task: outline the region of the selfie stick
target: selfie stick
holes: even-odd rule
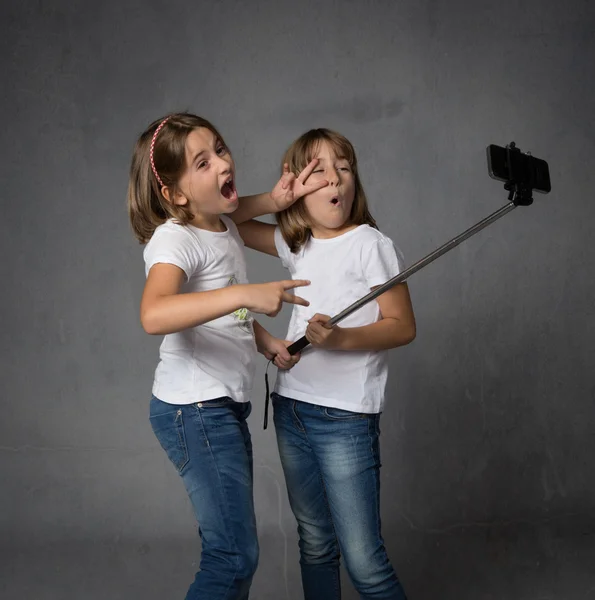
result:
[[[414,264],[354,303],[332,318],[328,323],[329,327],[335,325],[360,308],[396,285],[404,281],[410,276],[460,244],[483,229],[521,205],[527,206],[532,203],[533,180],[527,169],[521,169],[523,173],[514,173],[512,167],[516,164],[517,152],[520,156],[520,151],[513,142],[506,148],[508,155],[508,179],[504,187],[509,193],[509,203]],[[287,349],[292,356],[307,347],[310,343],[305,336],[292,343]]]

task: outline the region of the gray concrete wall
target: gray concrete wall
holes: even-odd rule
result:
[[[0,8],[2,64],[0,171],[2,186],[1,253],[2,381],[0,530],[3,598],[182,598],[197,564],[199,547],[192,515],[182,486],[151,433],[146,414],[159,340],[142,333],[137,315],[144,274],[141,251],[130,233],[124,208],[128,166],[135,137],[153,119],[172,110],[189,109],[214,121],[235,154],[241,193],[264,191],[276,181],[281,153],[296,136],[315,125],[338,129],[355,143],[373,215],[412,263],[507,202],[503,186],[486,175],[485,145],[511,142],[549,161],[553,191],[529,208],[519,208],[412,278],[410,285],[419,326],[415,344],[393,351],[382,442],[383,525],[388,548],[411,599],[576,599],[595,596],[595,482],[589,462],[595,451],[594,319],[595,259],[591,232],[595,219],[593,154],[595,150],[595,7],[585,0],[503,0],[499,3],[450,0],[251,2],[113,1],[96,3],[4,1]],[[256,454],[256,504],[262,552],[252,598],[296,600],[301,597],[295,528],[286,497],[272,429],[262,432],[264,359],[260,364],[251,422]],[[286,276],[276,259],[249,254],[250,277],[257,282]],[[286,310],[267,326],[282,336],[289,316]],[[356,598],[346,580],[345,598]]]

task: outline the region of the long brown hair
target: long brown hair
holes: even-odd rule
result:
[[[367,224],[377,229],[376,223],[369,211],[366,196],[358,173],[355,149],[348,139],[336,132],[325,128],[309,130],[292,143],[285,154],[282,164],[287,163],[291,172],[298,175],[315,156],[321,143],[326,142],[330,145],[337,157],[346,159],[350,166],[354,177],[355,189],[355,195],[348,223],[358,225]],[[311,227],[306,209],[302,197],[288,208],[276,214],[276,219],[284,239],[293,253],[297,252],[310,238],[312,234]]]
[[[176,186],[186,167],[186,139],[191,132],[199,127],[208,129],[225,145],[222,137],[214,126],[207,120],[189,113],[176,113],[154,121],[140,136],[134,148],[130,171],[127,199],[128,214],[133,231],[140,243],[146,243],[152,236],[156,228],[170,217],[184,225],[195,217],[186,206],[178,206],[167,200],[162,193],[162,187],[168,187],[174,194]],[[150,157],[151,145],[156,129],[167,119],[155,139],[153,150],[154,165],[163,186],[158,181],[152,169]]]

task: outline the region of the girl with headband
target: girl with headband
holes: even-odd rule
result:
[[[153,122],[137,141],[132,160],[128,193],[128,210],[133,232],[144,247],[146,280],[140,308],[141,323],[148,333],[165,336],[160,348],[160,360],[155,373],[150,406],[150,422],[155,435],[183,480],[197,519],[202,545],[200,568],[187,593],[186,600],[246,600],[258,560],[258,546],[253,500],[253,463],[251,439],[246,420],[251,411],[250,396],[257,349],[267,357],[280,356],[292,364],[298,361],[286,352],[287,343],[272,336],[252,318],[252,312],[275,316],[285,302],[307,306],[307,302],[290,291],[310,283],[301,279],[258,284],[248,284],[242,241],[235,224],[262,214],[282,210],[303,195],[326,186],[326,181],[304,184],[317,162],[313,160],[297,177],[286,169],[271,193],[239,199],[235,184],[235,165],[229,150],[219,132],[206,119],[182,112]]]

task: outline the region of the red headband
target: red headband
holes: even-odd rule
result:
[[[150,149],[150,161],[153,172],[155,176],[161,187],[164,187],[164,184],[158,174],[154,162],[154,147],[157,136],[160,131],[169,119],[171,117],[166,117],[160,124],[155,131],[152,138]]]

